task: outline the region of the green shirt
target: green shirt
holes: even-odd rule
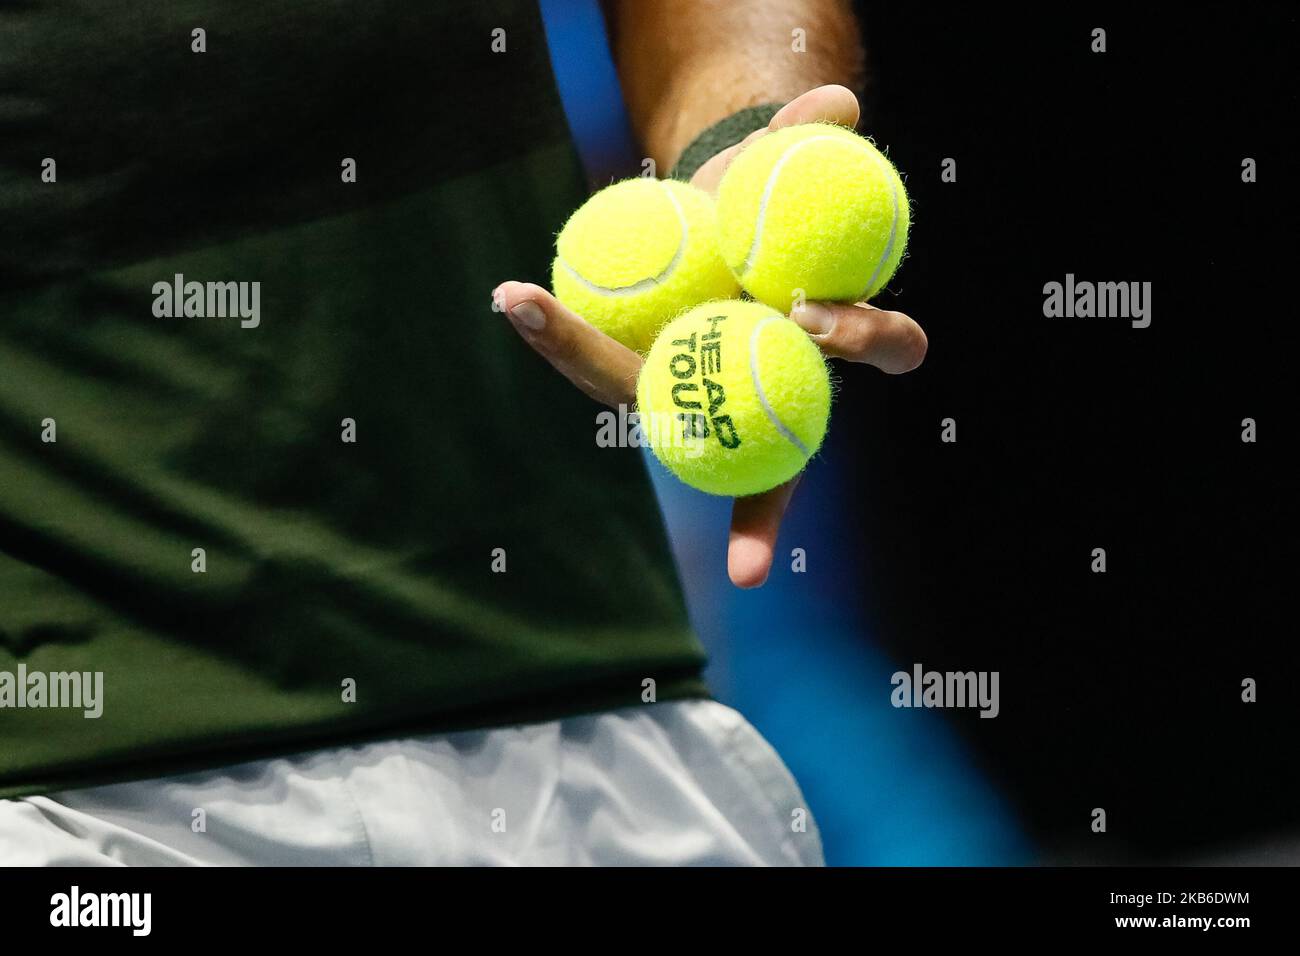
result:
[[[37,0],[0,15],[0,797],[151,775],[360,739],[549,718],[642,702],[651,680],[658,699],[703,695],[701,649],[689,629],[651,487],[636,451],[596,447],[598,409],[527,347],[491,305],[491,290],[506,277],[545,282],[555,232],[583,196],[582,177],[561,111],[535,5],[511,0],[448,5],[395,0],[328,4]],[[21,671],[31,674],[103,673],[102,715],[5,699]],[[217,314],[237,287],[206,283],[244,283],[246,316]],[[193,52],[194,28],[205,30],[206,53]],[[184,282],[201,290],[187,314]],[[344,181],[345,159],[356,160],[356,183]]]

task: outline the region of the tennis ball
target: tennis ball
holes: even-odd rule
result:
[[[797,324],[760,302],[732,300],[704,303],[675,318],[660,332],[646,357],[636,388],[641,431],[656,456],[682,481],[707,493],[736,496],[755,494],[772,488],[795,476],[819,448],[828,424],[831,390],[826,364],[819,349]]]
[[[749,295],[788,314],[800,289],[805,300],[862,301],[877,293],[892,276],[904,254],[911,214],[904,186],[895,168],[871,142],[842,127],[821,122],[784,128],[759,138],[737,156],[720,182],[717,205],[724,257]]]
[[[649,348],[657,331],[678,312],[703,301],[737,295],[740,287],[721,257],[715,211],[712,199],[702,191],[679,181],[636,178],[618,182],[595,194],[575,212],[558,236],[551,285],[557,298],[603,332],[642,354]]]

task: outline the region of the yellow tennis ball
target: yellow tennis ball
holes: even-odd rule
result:
[[[637,178],[616,183],[595,194],[574,213],[559,235],[552,271],[552,290],[559,300],[606,334],[642,354],[649,348],[657,331],[677,313],[700,302],[739,294],[738,284],[721,257],[713,199],[699,189],[678,181]]]
[[[911,217],[905,188],[895,168],[873,144],[844,127],[815,123],[784,128],[759,138],[736,157],[720,183],[717,205],[724,257],[748,294],[788,314],[801,289],[804,300],[853,301],[869,299],[890,280],[904,254]]]
[[[646,357],[636,388],[641,431],[656,456],[682,481],[704,492],[739,497],[766,491],[797,475],[820,446],[828,424],[831,390],[827,367],[819,349],[797,324],[760,302],[733,300],[704,303],[675,318],[659,334]]]

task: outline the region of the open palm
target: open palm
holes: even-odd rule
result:
[[[493,297],[526,342],[590,397],[612,406],[632,406],[642,357],[593,327],[538,285],[509,281],[497,287]],[[868,364],[895,375],[918,367],[926,354],[927,340],[918,323],[902,313],[879,310],[867,304],[810,303],[792,316],[829,357]],[[772,564],[779,527],[798,482],[798,477],[772,490],[734,500],[728,554],[729,578],[739,587],[757,587],[766,580]],[[696,173],[691,183],[713,194],[734,157],[755,139],[786,126],[822,121],[853,127],[859,119],[858,99],[845,86],[818,87],[791,101],[775,115],[769,125],[709,159]]]

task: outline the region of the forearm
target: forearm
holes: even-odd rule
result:
[[[608,0],[606,6],[615,57],[633,128],[660,171],[665,173],[694,137],[714,123],[747,106],[787,101],[813,87],[836,82],[857,90],[862,82],[863,59],[858,26],[846,0]],[[802,50],[796,43],[796,30],[802,31]]]

